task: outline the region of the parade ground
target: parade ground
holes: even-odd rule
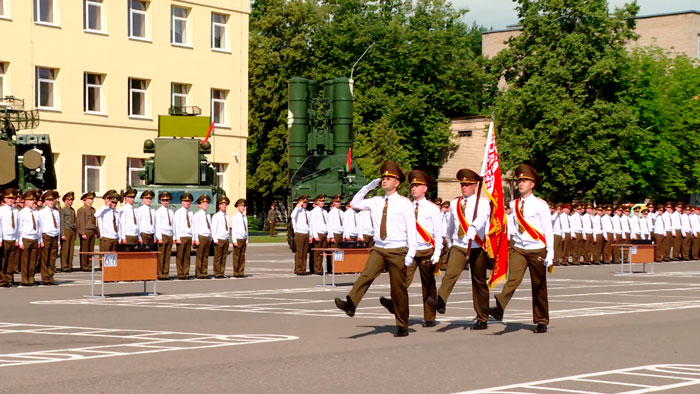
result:
[[[357,275],[336,275],[336,287],[321,286],[321,276],[294,276],[293,257],[285,244],[251,244],[247,253],[246,278],[157,282],[158,296],[142,295],[143,283],[106,283],[106,298],[90,298],[90,273],[59,273],[54,277],[60,286],[0,289],[2,304],[0,324],[0,393],[475,393],[700,393],[700,265],[699,261],[654,264],[652,273],[619,274],[620,265],[558,267],[548,278],[551,323],[547,334],[533,334],[529,279],[524,281],[506,311],[503,322],[489,321],[488,330],[471,331],[474,315],[468,270],[464,272],[448,301],[446,315],[438,315],[439,324],[431,329],[422,327],[421,281],[417,277],[409,290],[411,311],[410,336],[394,339],[394,320],[378,302],[379,296],[389,296],[388,273],[379,276],[351,319],[333,305],[334,296],[345,297]],[[226,275],[232,275],[229,257]],[[642,271],[642,265],[634,265],[634,271]]]

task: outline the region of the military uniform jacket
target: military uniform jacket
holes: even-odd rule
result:
[[[60,211],[60,218],[61,234],[65,234],[67,230],[71,230],[75,231],[77,227],[76,224],[76,214],[75,210],[71,207],[64,206]]]
[[[76,225],[77,231],[79,235],[86,235],[88,230],[97,231],[97,223],[95,215],[95,209],[90,206],[84,205],[77,210],[77,221]]]
[[[276,222],[277,220],[277,214],[275,210],[274,209],[270,209],[268,212],[267,217],[267,221],[270,222]]]

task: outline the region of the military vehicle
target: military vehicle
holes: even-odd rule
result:
[[[291,200],[303,194],[314,196],[323,193],[329,197],[336,194],[342,194],[347,197],[356,193],[366,182],[363,174],[352,159],[351,150],[353,138],[353,80],[346,78],[335,78],[318,84],[312,80],[301,78],[293,78],[288,81],[288,176]]]
[[[57,183],[55,171],[53,154],[48,134],[34,134],[18,133],[19,130],[35,129],[39,123],[39,115],[37,110],[24,110],[24,100],[10,96],[0,98],[0,190],[9,187],[19,188],[20,190],[35,189],[47,190],[56,188]]]
[[[159,205],[156,197],[160,192],[167,191],[172,195],[171,208],[176,209],[180,207],[180,196],[185,192],[190,192],[195,200],[203,194],[208,194],[214,203],[217,196],[225,192],[218,186],[215,168],[206,159],[205,154],[211,153],[211,144],[201,139],[207,137],[210,126],[210,117],[201,115],[201,109],[195,106],[190,107],[171,107],[168,115],[158,115],[158,137],[153,140],[149,139],[144,142],[143,151],[154,155],[145,161],[144,170],[140,172],[139,178],[145,181],[145,185],[126,185],[134,188],[138,192],[136,201],[139,205],[141,192],[147,189],[153,190],[156,195],[152,205],[155,210]],[[215,213],[216,209],[215,204],[211,204],[207,212]],[[193,203],[192,209],[196,211],[198,207]]]

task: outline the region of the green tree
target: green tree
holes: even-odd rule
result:
[[[494,109],[500,143],[499,149],[505,168],[512,168],[520,162],[530,162],[543,176],[543,195],[555,199],[583,198],[609,201],[638,193],[637,174],[631,174],[627,166],[632,159],[628,147],[629,140],[635,137],[638,131],[636,114],[622,97],[628,89],[630,62],[625,46],[626,41],[634,39],[634,17],[638,10],[636,3],[627,4],[610,15],[606,0],[518,0],[518,12],[523,33],[509,40],[509,47],[494,58],[493,69],[495,75],[503,76],[508,87],[498,95]]]

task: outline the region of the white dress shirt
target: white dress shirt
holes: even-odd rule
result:
[[[174,215],[171,209],[161,206],[156,210],[155,227],[155,231],[154,238],[159,241],[162,240],[164,235],[169,236],[174,236],[174,228],[175,224]]]
[[[671,223],[671,227],[674,231],[678,230],[682,230],[681,217],[680,213],[676,211],[674,211],[674,212],[670,214]]]
[[[131,204],[127,204],[125,203],[121,210],[120,220],[120,224],[119,229],[120,229],[119,240],[125,241],[127,236],[136,236],[140,237],[139,223],[138,214],[135,207]]]
[[[451,238],[451,244],[460,247],[467,249],[469,245],[469,241],[475,239],[474,234],[478,235],[481,240],[485,242],[485,234],[487,233],[490,216],[490,204],[488,198],[481,198],[478,205],[476,217],[474,219],[474,212],[476,207],[477,195],[473,194],[465,199],[464,197],[453,199],[450,204],[450,218],[448,222],[447,237]],[[457,209],[462,209],[460,205],[466,200],[466,204],[463,210],[465,218],[469,227],[460,239],[459,235],[460,222],[457,213]],[[482,247],[476,242],[472,242],[471,247],[474,249]]]
[[[60,212],[56,209],[52,209],[45,207],[38,211],[38,215],[42,224],[41,229],[42,234],[46,234],[50,237],[61,237],[60,228]]]
[[[560,223],[562,234],[564,235],[571,232],[570,221],[570,216],[563,212],[559,215],[560,217]]]
[[[507,229],[508,237],[509,241],[513,239],[514,239],[515,232],[517,231],[517,221],[516,217],[514,213],[510,213],[512,214],[506,215],[507,225]]]
[[[310,227],[309,224],[309,215],[308,210],[302,207],[295,207],[291,214],[292,223],[293,229],[295,233],[300,233],[309,234]]]
[[[328,219],[328,235],[339,234],[343,234],[344,230],[344,220],[342,216],[343,215],[343,211],[336,207],[334,207],[329,210],[327,217]]]
[[[632,240],[633,239],[639,239],[640,237],[641,232],[640,223],[639,217],[635,215],[631,215],[628,220],[629,222],[630,231]]]
[[[693,236],[696,236],[700,235],[700,216],[694,213],[693,213],[689,215],[689,219],[691,230]]]
[[[174,237],[173,237],[175,241],[179,240],[184,237],[192,237],[193,235],[192,227],[194,222],[193,213],[189,210],[181,207],[174,213]]]
[[[561,213],[555,211],[555,212],[551,213],[552,220],[553,234],[561,236],[562,232],[560,218]]]
[[[239,239],[243,239],[248,241],[248,221],[246,216],[242,213],[237,211],[231,218],[231,224],[232,234],[234,242]]]
[[[647,218],[641,217],[640,219],[639,217],[640,234],[643,236],[650,236],[649,224],[648,223]]]
[[[144,204],[139,207],[136,211],[137,215],[137,220],[140,233],[153,234],[155,233],[155,210],[149,206]]]
[[[571,215],[570,220],[570,225],[571,233],[572,237],[576,235],[581,235],[583,231],[583,227],[581,215],[577,212],[576,212]]]
[[[231,225],[229,217],[224,213],[219,211],[212,216],[212,237],[215,242],[224,241],[228,242],[230,237],[231,229]]]
[[[319,234],[328,234],[328,219],[327,212],[322,208],[315,206],[311,211],[309,217],[310,233],[313,238],[319,238]]]
[[[406,259],[411,259],[415,256],[417,245],[417,234],[415,218],[411,201],[395,192],[389,196],[377,196],[365,200],[364,197],[368,191],[362,188],[354,197],[351,203],[352,209],[366,209],[370,211],[374,228],[374,242],[376,247],[389,249],[394,248],[408,247]],[[381,223],[385,202],[387,205],[386,228],[386,239],[381,239]]]
[[[440,208],[436,205],[425,198],[412,203],[414,207],[414,217],[417,204],[418,214],[417,222],[426,232],[432,236],[435,246],[433,257],[440,257],[443,244],[443,238]],[[417,250],[425,250],[433,248],[431,244],[425,241],[419,233],[417,239]]]
[[[358,235],[358,213],[351,208],[349,208],[344,211],[343,216],[343,238],[346,239]]]
[[[41,221],[37,210],[26,207],[19,211],[19,227],[18,231],[20,239],[26,238],[27,239],[31,239],[39,241],[41,240]]]
[[[211,224],[212,220],[210,215],[206,211],[199,209],[193,216],[193,237],[196,242],[200,236],[205,237],[212,238]]]
[[[658,218],[654,221],[654,225],[653,229],[654,234],[657,234],[665,236],[667,231],[665,222],[663,219],[663,215],[660,216],[662,217],[656,217]]]
[[[652,233],[654,228],[655,221],[656,215],[653,214],[655,213],[650,213],[646,216],[648,217],[645,219],[647,223],[647,228],[649,229],[649,233]]]
[[[683,237],[685,237],[689,235],[692,231],[689,219],[689,215],[684,213],[685,214],[681,214],[681,229]]]
[[[617,235],[622,235],[621,219],[619,215],[615,214],[611,217],[614,233]]]
[[[601,222],[602,217],[597,214],[593,214],[595,215],[591,215],[591,226],[592,224],[593,235],[596,235],[603,234],[602,221]]]
[[[532,250],[541,249],[546,247],[546,254],[545,261],[552,262],[554,253],[552,223],[548,205],[545,201],[531,194],[527,198],[519,200],[521,205],[525,201],[523,208],[523,216],[526,222],[533,228],[544,235],[546,244],[539,240],[533,239],[525,229],[522,233],[517,229],[514,236],[514,246],[526,250]],[[515,212],[515,200],[510,203],[512,212]],[[516,218],[514,225],[518,229],[517,214],[515,214]]]
[[[20,239],[19,228],[19,211],[15,208],[8,205],[0,206],[0,240],[13,241],[17,241]],[[14,226],[13,223],[13,217],[14,219]]]
[[[620,223],[623,235],[626,236],[630,234],[631,230],[631,229],[629,221],[629,217],[627,214],[623,214],[620,218]]]
[[[369,210],[360,210],[358,214],[359,224],[359,234],[362,235],[374,236],[374,226],[372,217]]]
[[[662,221],[663,219],[663,226],[666,232],[669,233],[673,232],[674,228],[672,225],[671,215],[672,214],[666,211],[661,216]]]
[[[604,214],[601,218],[601,225],[603,233],[604,238],[605,240],[609,240],[608,238],[608,234],[614,234],[614,228],[612,220],[612,216],[607,214]]]
[[[593,215],[586,213],[581,217],[582,227],[582,232],[585,234],[593,234],[593,226],[592,219]]]
[[[104,205],[96,211],[95,216],[97,218],[98,226],[101,238],[115,239],[119,239],[120,229],[119,218],[119,214],[116,209],[111,209],[108,205]]]

